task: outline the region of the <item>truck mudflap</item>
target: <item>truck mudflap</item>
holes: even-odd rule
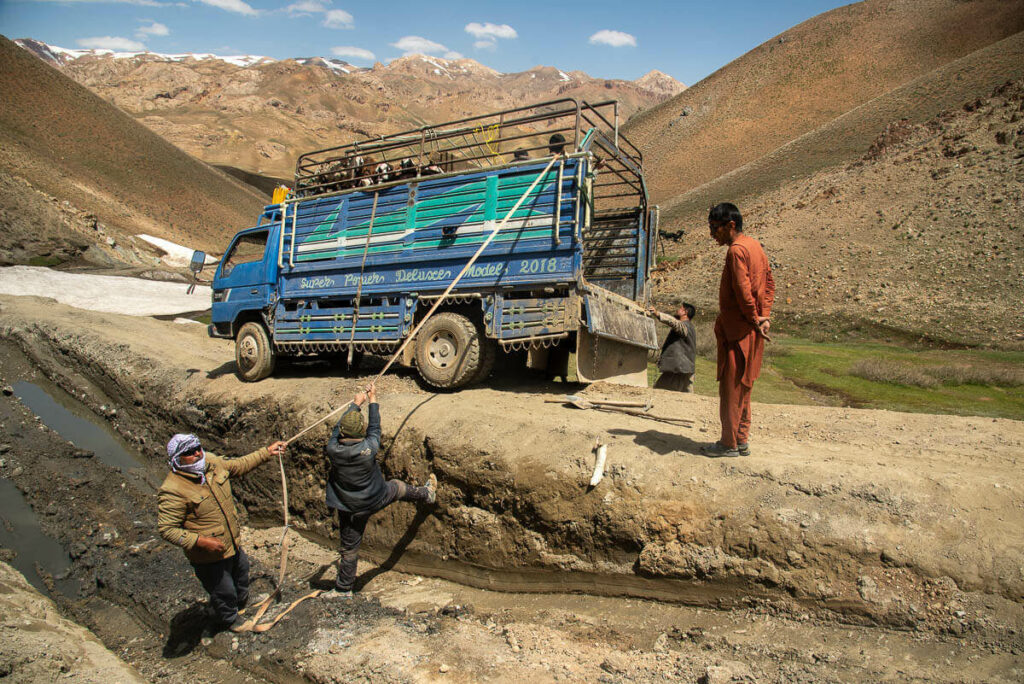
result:
[[[589,292],[584,296],[585,324],[578,332],[576,362],[578,379],[583,382],[605,381],[643,387],[647,387],[647,366],[649,352],[658,349],[657,331],[653,320],[641,314],[636,304],[590,285]]]

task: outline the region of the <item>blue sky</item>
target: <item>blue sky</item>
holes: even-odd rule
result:
[[[65,48],[108,47],[123,51],[188,52],[265,55],[277,59],[334,55],[361,67],[388,61],[411,51],[445,57],[466,56],[503,72],[523,71],[539,64],[583,71],[595,77],[634,79],[655,68],[691,85],[773,36],[821,12],[850,3],[831,0],[719,0],[715,2],[532,0],[498,3],[485,0],[373,0],[356,3],[345,0],[0,0],[0,33],[12,39],[30,37]]]

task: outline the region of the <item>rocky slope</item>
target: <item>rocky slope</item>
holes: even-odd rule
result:
[[[635,117],[624,130],[645,153],[649,187],[655,202],[664,202],[759,158],[786,143],[919,76],[1024,29],[1024,2],[1017,0],[866,0],[823,13],[772,38],[673,98]]]
[[[238,167],[251,172],[289,177],[299,153],[430,124],[558,98],[575,98],[593,101],[620,99],[622,120],[685,89],[685,85],[658,71],[633,81],[597,79],[578,71],[567,73],[552,67],[539,66],[524,72],[503,74],[469,59],[451,60],[420,55],[407,56],[365,70],[339,61],[311,58],[277,61],[253,57],[225,58],[153,54],[119,55],[97,51],[68,51],[24,39],[19,43],[186,151],[208,162]]]
[[[109,249],[140,232],[213,251],[221,249],[232,233],[252,222],[262,205],[262,198],[246,185],[188,155],[85,88],[6,39],[0,38],[0,147],[0,182],[7,191],[0,200],[0,249],[6,262],[32,252],[62,258],[98,243]],[[53,210],[56,202],[68,212]],[[74,217],[58,215],[70,212]]]
[[[976,98],[921,124],[897,121],[885,127],[860,159],[790,182],[773,191],[752,196],[744,207],[747,231],[763,242],[774,264],[778,291],[776,313],[793,321],[802,318],[824,322],[826,330],[856,325],[899,331],[945,343],[1024,347],[1024,327],[1021,323],[1019,295],[1024,276],[1024,79],[998,86],[987,98]],[[712,310],[717,306],[715,290],[722,254],[706,234],[706,208],[695,205],[672,219],[689,230],[675,240],[668,240],[658,285],[664,297],[687,297]]]

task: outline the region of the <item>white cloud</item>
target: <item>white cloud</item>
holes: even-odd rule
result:
[[[354,20],[352,15],[344,10],[336,9],[326,11],[323,26],[328,28],[343,29],[350,29],[354,28]]]
[[[144,25],[138,28],[135,36],[141,40],[144,40],[146,36],[168,36],[170,32],[167,26],[152,20],[148,26]]]
[[[455,60],[463,59],[464,55],[456,51],[446,51],[443,55],[444,59]]]
[[[242,0],[194,0],[194,1],[227,11],[255,17],[259,12]]]
[[[473,46],[477,49],[487,49],[491,50],[495,49],[497,44],[494,40],[490,39],[485,39],[483,40],[479,40],[474,42]]]
[[[285,10],[289,15],[296,16],[308,16],[309,14],[326,12],[328,8],[328,3],[321,0],[300,0],[300,1],[286,7]]]
[[[470,34],[479,39],[514,39],[518,37],[516,30],[512,27],[506,24],[498,25],[488,22],[484,23],[472,22],[465,26],[465,31]]]
[[[79,39],[76,42],[82,47],[90,49],[106,49],[121,52],[140,52],[146,49],[144,44],[133,40],[121,37],[104,36]]]
[[[334,56],[351,58],[369,61],[376,59],[374,53],[365,49],[353,46],[339,46],[331,48],[331,52]]]
[[[441,44],[419,36],[404,36],[396,42],[391,45],[407,54],[423,53],[424,54],[432,54],[448,52],[448,48]]]
[[[637,42],[635,36],[620,31],[604,29],[597,32],[588,39],[591,44],[602,44],[614,47],[624,47],[624,46],[637,47]]]

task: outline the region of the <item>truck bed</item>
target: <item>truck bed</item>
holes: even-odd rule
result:
[[[423,294],[443,290],[547,165],[526,164],[509,168],[424,179],[367,192],[357,191],[296,202],[286,209],[280,247],[281,298],[353,296],[362,274],[362,296],[396,291]],[[457,287],[457,292],[574,281],[581,265],[577,230],[580,208],[578,189],[585,159],[569,159],[550,170]]]

